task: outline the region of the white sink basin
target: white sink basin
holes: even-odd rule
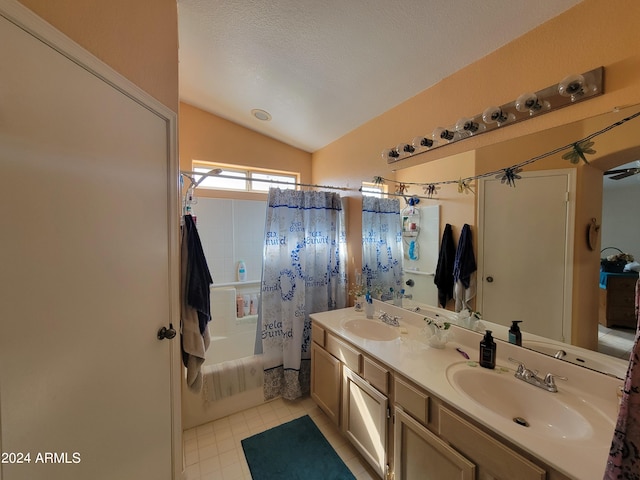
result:
[[[388,325],[379,320],[371,320],[359,318],[345,321],[342,326],[346,330],[362,338],[379,341],[389,341],[400,337],[399,328]]]
[[[582,400],[567,392],[552,393],[515,378],[513,371],[504,372],[499,369],[493,370],[470,366],[465,363],[456,363],[447,369],[447,380],[461,394],[480,406],[500,416],[507,422],[512,422],[525,428],[531,433],[548,439],[565,440],[591,440],[594,435],[593,421],[601,426],[606,420],[599,412],[588,407]]]

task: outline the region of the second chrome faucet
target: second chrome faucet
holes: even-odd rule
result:
[[[383,311],[381,311],[379,317],[380,320],[387,324],[396,327],[400,326],[399,325],[399,318],[401,317],[393,316],[392,316],[387,313]]]
[[[509,360],[514,363],[518,364],[515,374],[515,377],[528,383],[553,393],[558,391],[555,381],[557,379],[566,381],[568,378],[551,373],[547,373],[544,378],[538,377],[538,371],[529,369],[521,362],[513,358],[509,357]]]

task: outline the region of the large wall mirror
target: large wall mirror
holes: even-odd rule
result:
[[[438,205],[440,212],[439,236],[446,223],[455,224],[458,234],[463,222],[472,225],[477,264],[477,293],[471,305],[482,313],[484,320],[508,327],[513,320],[523,320],[522,330],[567,345],[597,350],[598,323],[606,325],[606,288],[602,288],[600,258],[621,250],[640,260],[640,225],[636,218],[635,207],[640,199],[640,117],[620,122],[640,112],[640,105],[635,105],[537,133],[513,139],[450,158],[445,158],[399,170],[397,181],[425,182],[442,181],[473,176],[507,167],[538,156],[544,157],[526,166],[513,187],[493,177],[473,180],[475,194],[465,198],[447,193],[422,201],[421,205]],[[581,161],[577,165],[561,158],[567,150],[548,156],[544,154],[602,131],[607,130],[593,138],[595,154],[587,155],[588,165]],[[416,299],[436,297],[432,276],[425,282],[414,282],[414,288],[406,291]],[[634,333],[635,322],[627,323],[614,322]],[[627,293],[625,309],[633,308],[633,296]],[[543,353],[554,354],[558,349],[554,347],[548,350],[531,347]],[[421,189],[415,188],[407,194],[424,195]],[[559,196],[561,205],[554,204],[553,196]],[[616,249],[601,253],[608,246]],[[592,361],[591,368],[600,369]],[[451,302],[447,308],[455,310]]]

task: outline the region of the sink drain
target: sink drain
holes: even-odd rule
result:
[[[526,427],[529,427],[529,424],[524,418],[520,417],[514,417],[513,420],[516,424]]]

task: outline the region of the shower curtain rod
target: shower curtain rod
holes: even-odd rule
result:
[[[209,173],[186,171],[181,170],[179,174],[186,176],[190,181],[192,186],[198,186],[205,177],[215,177],[232,179],[237,180],[242,178],[233,176],[214,173]],[[331,189],[345,191],[357,191],[363,194],[362,189],[360,188],[338,187],[314,184],[298,183],[292,183],[287,185],[321,188]],[[386,196],[402,197],[406,200],[410,197],[428,200],[438,200],[433,198],[423,196],[392,193],[387,192],[382,194]],[[268,183],[284,183],[273,180],[261,179],[251,179],[252,181]],[[198,181],[194,180],[194,176],[204,177]]]
[[[181,169],[180,174],[186,176],[191,182],[191,184],[197,186],[200,182],[196,182],[193,178],[194,176],[209,177],[209,176],[214,177],[231,179],[236,180],[241,180],[244,178],[235,176],[213,173],[207,173],[188,171],[182,171]],[[345,191],[357,191],[357,189],[346,187],[339,187],[322,185],[301,183],[295,182],[297,183],[288,183],[287,185],[308,187],[330,189]],[[280,184],[285,183],[280,181],[264,179],[256,179],[252,178],[251,181],[267,183],[275,183]],[[250,179],[246,178],[244,179],[248,180]]]

